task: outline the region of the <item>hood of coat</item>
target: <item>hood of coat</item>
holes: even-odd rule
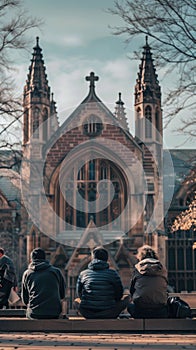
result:
[[[29,265],[29,269],[34,270],[32,271],[44,270],[50,267],[51,266],[49,262],[50,261],[39,259],[41,260],[33,260]]]
[[[88,268],[92,270],[102,270],[107,269],[109,268],[109,264],[105,261],[97,259],[94,259],[89,263]]]
[[[140,274],[145,275],[151,275],[149,276],[158,275],[162,275],[166,276],[166,270],[163,266],[159,260],[151,258],[147,258],[143,260],[142,260],[138,263],[135,266],[136,269]]]

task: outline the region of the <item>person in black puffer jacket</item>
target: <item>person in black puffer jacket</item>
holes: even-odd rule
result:
[[[31,253],[31,262],[28,267],[28,268],[24,273],[22,279],[22,289],[21,294],[22,300],[27,307],[27,318],[38,319],[45,319],[58,318],[62,310],[61,301],[65,296],[65,281],[60,269],[53,266],[45,259],[45,253],[43,249],[39,248],[35,248]]]
[[[76,298],[75,305],[79,310],[82,315],[86,318],[117,318],[120,313],[125,309],[129,301],[129,297],[127,297],[122,300],[121,299],[123,295],[123,288],[121,280],[119,275],[116,271],[109,268],[109,264],[107,263],[108,257],[108,253],[106,249],[102,247],[98,247],[93,250],[92,255],[92,260],[89,264],[87,269],[81,272],[78,278],[76,288],[76,293],[79,298],[79,303]]]
[[[167,272],[165,267],[161,264],[155,251],[149,245],[144,245],[138,249],[137,257],[139,261],[135,266],[135,269],[132,277],[130,289],[130,293],[132,297],[132,302],[127,308],[132,317],[137,318],[168,318],[167,295],[167,288],[168,284],[167,279]]]

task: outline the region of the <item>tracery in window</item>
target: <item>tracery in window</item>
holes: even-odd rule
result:
[[[94,115],[92,115],[85,119],[85,120],[83,124],[83,128],[84,134],[88,135],[89,136],[96,136],[100,134],[103,128],[103,125],[101,120],[98,116]]]
[[[107,170],[107,164],[105,162],[101,162],[100,175],[100,176],[101,181],[103,179],[107,179],[107,172],[108,168]]]
[[[58,215],[64,218],[65,225],[64,229],[70,230],[70,224],[79,229],[86,227],[92,217],[95,223],[99,227],[109,224],[110,229],[120,229],[121,220],[114,220],[118,218],[126,204],[127,200],[127,194],[124,177],[120,171],[111,161],[99,159],[93,159],[84,163],[83,159],[83,164],[80,168],[81,160],[75,161],[73,173],[74,171],[75,176],[69,178],[69,180],[64,182],[64,195],[63,195],[57,191],[57,197],[60,203],[57,207]],[[102,204],[106,202],[106,206]]]

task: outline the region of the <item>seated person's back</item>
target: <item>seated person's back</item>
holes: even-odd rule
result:
[[[58,318],[60,314],[62,309],[61,304],[61,299],[63,299],[65,295],[65,282],[62,274],[60,270],[49,263],[45,258],[45,252],[40,248],[35,248],[31,253],[31,262],[28,267],[28,269],[24,272],[22,280],[22,294],[21,294],[23,302],[27,305],[27,317],[40,319],[45,318]]]
[[[84,317],[89,318],[114,318],[118,317],[119,313],[126,307],[126,301],[121,299],[123,295],[123,288],[121,280],[119,275],[116,271],[109,268],[108,259],[108,253],[106,249],[102,247],[98,247],[93,250],[92,256],[92,260],[89,264],[87,269],[81,272],[78,278],[76,289],[77,295],[80,297],[81,301],[79,306],[79,310]]]
[[[156,253],[150,246],[145,245],[138,249],[138,256],[139,262],[135,266],[134,272],[132,277],[130,289],[130,293],[132,297],[133,303],[128,306],[128,310],[133,317],[138,318],[148,318],[167,317],[168,312],[167,311],[167,272],[164,266],[160,262]]]

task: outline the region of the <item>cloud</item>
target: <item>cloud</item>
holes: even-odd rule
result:
[[[67,33],[58,37],[57,38],[55,34],[51,34],[49,38],[47,36],[46,39],[43,35],[44,39],[44,42],[49,44],[51,46],[52,44],[54,48],[55,47],[59,46],[64,48],[68,47],[78,47],[86,45],[86,41],[85,41],[84,37],[81,36],[77,34],[71,34]],[[43,42],[43,38],[41,41]]]

